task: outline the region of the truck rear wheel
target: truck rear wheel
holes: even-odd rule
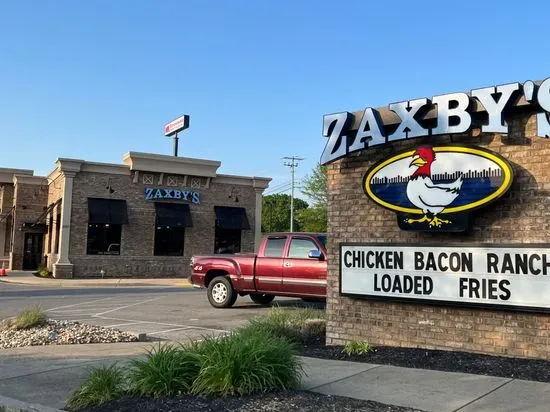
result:
[[[272,302],[275,296],[273,295],[257,293],[251,293],[250,296],[251,300],[256,303],[262,305],[267,305]]]
[[[237,298],[237,294],[231,284],[228,278],[222,276],[218,276],[211,281],[208,287],[207,293],[208,299],[211,305],[216,308],[227,308],[233,306]]]

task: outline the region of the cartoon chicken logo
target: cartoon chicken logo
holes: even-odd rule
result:
[[[363,187],[366,194],[373,202],[385,208],[396,212],[399,228],[408,231],[435,232],[464,232],[471,227],[471,212],[501,197],[509,188],[513,179],[513,169],[506,159],[498,154],[477,146],[453,144],[452,145],[422,146],[396,153],[373,164],[366,172],[363,178]]]
[[[416,170],[411,175],[406,188],[406,194],[411,203],[418,208],[424,213],[423,217],[418,219],[408,218],[407,224],[428,222],[430,227],[440,227],[444,224],[448,224],[453,222],[437,216],[459,196],[463,181],[462,176],[450,183],[439,183],[435,184],[432,180],[431,166],[436,160],[436,154],[431,147],[420,147],[413,153],[412,160],[409,167],[415,166]]]

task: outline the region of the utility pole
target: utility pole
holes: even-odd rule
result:
[[[298,165],[298,162],[305,159],[295,156],[286,157],[282,158],[289,161],[283,164],[291,168],[291,193],[290,226],[290,232],[293,232],[294,227],[293,223],[294,213],[294,191],[295,173],[295,169]]]

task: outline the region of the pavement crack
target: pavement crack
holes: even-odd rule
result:
[[[42,374],[60,370],[69,369],[77,367],[80,367],[99,362],[104,361],[101,359],[97,359],[99,360],[92,360],[79,363],[72,365],[63,366],[51,368],[46,370],[19,375],[5,378],[0,378],[0,381],[5,381],[9,380],[22,378],[30,376]]]
[[[453,412],[458,412],[463,409],[470,405],[487,396],[491,394],[500,389],[506,385],[514,381],[516,379],[509,379],[509,380],[500,385],[496,387],[490,391],[476,398],[471,401],[452,411]]]
[[[385,365],[376,365],[376,366],[361,371],[351,375],[343,377],[339,379],[330,382],[307,389],[310,391],[314,391],[319,388],[336,383],[340,382],[347,379],[352,378],[365,372],[368,372],[381,367]]]

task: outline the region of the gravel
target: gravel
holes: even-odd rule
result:
[[[95,408],[82,410],[89,412],[133,412],[138,410],[142,412],[171,411],[176,412],[294,412],[414,412],[420,410],[403,407],[388,405],[372,401],[354,399],[345,397],[324,395],[311,392],[294,390],[296,391],[278,391],[245,396],[216,397],[204,398],[192,396],[163,397],[159,398],[124,398],[104,404]]]
[[[133,342],[138,340],[136,335],[118,330],[83,324],[77,322],[49,319],[41,326],[34,327],[29,329],[17,330],[6,328],[0,331],[0,349],[28,346],[64,344],[112,343],[121,342]]]

